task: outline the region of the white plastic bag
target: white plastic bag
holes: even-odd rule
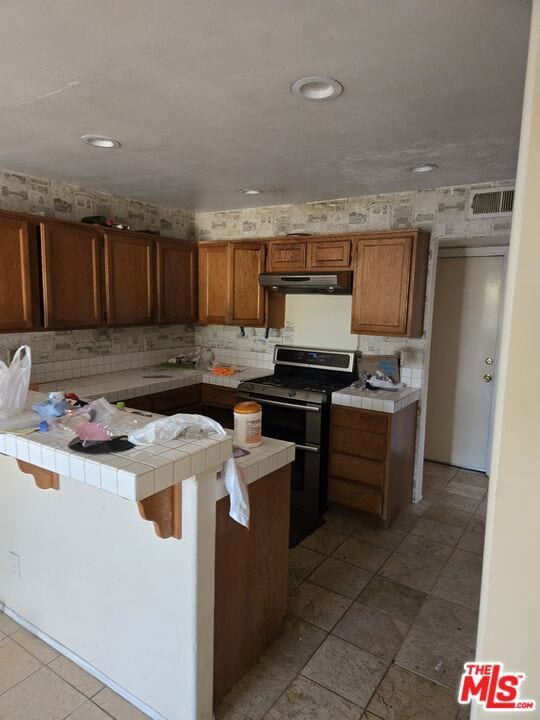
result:
[[[4,362],[0,361],[0,421],[18,414],[23,410],[26,402],[30,381],[31,371],[31,350],[29,346],[24,345],[19,347],[12,359],[11,365],[7,366]]]
[[[131,432],[128,437],[129,441],[136,445],[148,445],[173,440],[185,430],[194,426],[226,436],[226,432],[220,424],[205,416],[194,414],[179,414],[162,418],[149,423],[144,427]],[[238,474],[234,458],[230,457],[223,465],[223,480],[230,497],[230,517],[240,524],[248,528],[249,524],[250,511],[247,487]]]

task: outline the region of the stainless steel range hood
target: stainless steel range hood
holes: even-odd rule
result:
[[[259,278],[259,284],[271,292],[293,294],[352,294],[352,273],[348,270],[338,272],[327,272],[315,273],[311,272],[295,273],[260,273]]]

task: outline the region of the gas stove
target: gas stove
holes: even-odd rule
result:
[[[293,546],[322,523],[321,516],[326,509],[326,496],[328,473],[329,422],[332,393],[351,384],[357,377],[355,352],[350,351],[334,351],[277,345],[274,352],[274,374],[241,383],[236,391],[239,400],[251,399],[259,402],[263,408],[263,435],[294,442],[297,450],[291,473],[291,545]]]

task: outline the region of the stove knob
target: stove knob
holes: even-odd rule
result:
[[[296,394],[295,390],[289,390],[288,394],[290,398],[291,397],[295,397],[296,395]]]

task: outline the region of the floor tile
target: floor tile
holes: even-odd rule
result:
[[[86,698],[67,683],[46,667],[42,668],[22,681],[0,696],[0,719],[5,720],[63,720],[86,702]]]
[[[324,630],[330,631],[349,607],[352,601],[340,595],[305,581],[289,598],[289,614],[308,622]]]
[[[388,666],[388,662],[381,659],[353,645],[333,636],[329,636],[302,671],[303,675],[352,702],[365,707]]]
[[[51,669],[89,698],[93,697],[97,693],[104,687],[101,682],[64,656],[60,656],[48,664]]]
[[[10,638],[6,637],[0,643],[0,693],[4,692],[29,676],[40,668],[41,664],[36,658],[21,647]]]
[[[475,515],[459,541],[457,547],[464,550],[482,555],[483,554],[485,530],[485,519]]]
[[[472,514],[451,508],[434,505],[428,508],[422,518],[431,520],[464,529],[470,522],[473,516]]]
[[[289,571],[288,578],[288,592],[289,594],[293,592],[303,581],[303,578],[297,576],[290,572]]]
[[[37,659],[46,664],[55,658],[59,656],[59,653],[36,636],[25,629],[22,629],[17,631],[10,636],[14,641],[37,658]]]
[[[481,500],[484,496],[486,492],[486,489],[477,486],[459,482],[455,480],[451,480],[447,486],[445,492],[457,494],[466,497]]]
[[[355,602],[333,630],[332,634],[373,654],[388,660],[394,659],[410,629],[410,625],[392,616],[362,604]]]
[[[305,578],[322,562],[323,562],[326,556],[322,554],[306,548],[302,546],[297,546],[289,550],[289,572],[301,578]]]
[[[4,613],[0,611],[0,631],[5,635],[10,635],[17,631],[22,629],[22,626],[13,620]]]
[[[272,708],[265,716],[265,720],[358,720],[362,712],[361,708],[304,677],[298,676]]]
[[[248,716],[243,713],[236,708],[232,708],[228,706],[223,703],[221,703],[219,707],[214,709],[214,720],[249,720]]]
[[[475,514],[480,516],[485,517],[487,512],[487,502],[488,500],[487,495],[479,504],[477,510],[476,508]]]
[[[434,504],[445,507],[449,507],[466,512],[474,512],[477,508],[479,503],[478,499],[471,498],[451,493],[445,491],[439,495],[436,501]]]
[[[456,711],[455,693],[448,689],[425,678],[396,666],[391,666],[370,702],[367,709],[383,720],[454,720]]]
[[[324,528],[346,535],[350,535],[360,526],[364,518],[361,514],[339,506],[331,506],[324,516],[325,520]]]
[[[296,675],[294,671],[283,667],[267,659],[260,659],[252,667],[229,692],[224,699],[224,703],[246,715],[252,720],[260,720],[278,699]]]
[[[432,594],[438,597],[474,610],[478,609],[480,593],[482,562],[481,556],[459,549],[455,549],[451,557],[432,590]]]
[[[116,720],[147,720],[147,715],[142,712],[126,700],[108,688],[105,688],[92,698],[92,702],[96,704]]]
[[[346,539],[345,535],[337,533],[325,527],[321,527],[302,541],[302,546],[311,550],[328,555],[329,555]]]
[[[419,626],[428,632],[435,633],[447,638],[459,640],[462,644],[475,647],[476,641],[478,618],[478,612],[430,595],[426,599],[416,619],[415,626]]]
[[[66,720],[111,720],[111,716],[106,714],[105,712],[93,703],[87,700],[81,707],[67,717]]]
[[[393,522],[390,527],[390,529],[400,533],[409,533],[417,523],[419,518],[423,515],[424,509],[421,514],[410,510],[406,510],[399,515]]]
[[[486,489],[488,488],[489,480],[486,474],[484,473],[459,469],[453,480],[457,482],[471,485]]]
[[[418,535],[411,534],[406,536],[398,547],[396,551],[403,555],[407,555],[427,562],[434,561],[445,563],[452,551],[452,547]]]
[[[390,551],[353,538],[349,538],[343,542],[333,554],[333,557],[358,566],[370,571],[376,572],[390,555]]]
[[[367,584],[373,576],[371,572],[344,562],[331,556],[315,569],[308,579],[311,582],[325,588],[341,594],[353,599],[357,598],[359,594]]]
[[[411,533],[442,543],[452,546],[456,545],[463,531],[461,528],[451,525],[426,518],[420,518]]]
[[[441,478],[433,477],[428,475],[424,475],[422,486],[423,493],[439,493],[445,490],[447,486],[450,481],[448,478]]]
[[[414,502],[407,506],[405,511],[411,514],[418,516],[422,516],[423,514],[430,505],[427,501],[422,499],[417,502]]]
[[[441,572],[442,568],[441,564],[430,563],[395,552],[387,561],[380,570],[380,574],[397,582],[404,584],[422,591],[426,593],[430,591]]]
[[[423,469],[424,471],[424,475],[429,477],[440,478],[449,480],[455,476],[458,471],[458,468],[453,466],[427,461],[425,461]]]
[[[397,665],[453,689],[457,687],[463,671],[463,664],[467,661],[474,660],[474,648],[465,645],[458,640],[436,634],[420,626],[414,626],[401,646],[395,660]]]
[[[375,575],[372,580],[361,594],[358,600],[362,603],[378,609],[408,623],[412,623],[418,614],[426,597],[426,593],[405,585],[390,580],[379,575]]]
[[[354,532],[353,537],[356,539],[362,540],[376,546],[392,550],[396,548],[403,538],[403,533],[396,530],[391,530],[379,527],[371,523],[367,523]]]
[[[286,618],[282,634],[265,653],[265,657],[283,666],[299,672],[320,645],[325,638],[327,633],[319,628],[295,618]]]

